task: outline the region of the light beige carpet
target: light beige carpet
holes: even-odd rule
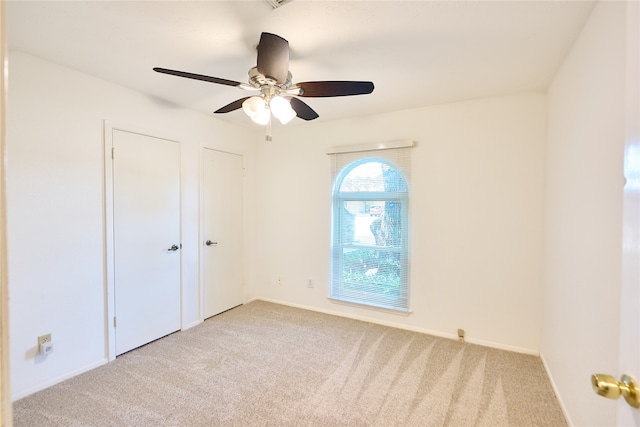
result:
[[[255,301],[217,316],[192,329],[174,334],[118,357],[115,361],[13,403],[15,426],[50,426],[562,426],[566,423],[539,358],[455,341],[260,301]]]

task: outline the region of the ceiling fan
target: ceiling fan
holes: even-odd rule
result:
[[[292,83],[292,73],[289,70],[289,46],[288,41],[278,35],[262,32],[257,49],[257,66],[250,69],[248,84],[215,77],[157,67],[152,70],[156,72],[236,87],[245,90],[260,91],[259,95],[241,98],[215,111],[214,113],[227,113],[242,108],[249,117],[255,122],[262,125],[267,125],[267,140],[271,140],[270,131],[271,117],[272,113],[283,125],[287,123],[297,116],[305,121],[313,120],[319,117],[313,109],[296,97],[332,97],[368,94],[372,93],[374,86],[372,82],[364,81],[315,81]]]

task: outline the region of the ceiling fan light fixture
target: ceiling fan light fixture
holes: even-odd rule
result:
[[[306,121],[317,119],[318,115],[313,109],[297,97],[337,97],[370,94],[375,89],[372,81],[313,81],[293,83],[292,73],[288,69],[290,56],[289,45],[287,40],[275,34],[262,32],[257,47],[257,65],[249,70],[249,82],[244,83],[216,77],[157,67],[152,69],[156,72],[223,85],[237,87],[242,90],[259,90],[261,95],[240,98],[216,110],[213,114],[228,113],[242,108],[251,120],[261,125],[267,125],[267,137],[270,135],[272,113],[282,124],[286,124],[296,117]],[[276,7],[293,0],[264,0]]]
[[[245,113],[256,123],[261,125],[265,125],[268,123],[270,116],[270,112],[263,98],[259,96],[254,96],[247,99],[243,102],[242,107]]]
[[[266,125],[269,123],[271,115],[270,111],[268,109],[264,109],[256,116],[251,118],[254,122],[260,125]]]
[[[289,123],[297,115],[295,111],[287,100],[279,96],[275,96],[269,101],[270,109],[273,114],[283,125]]]

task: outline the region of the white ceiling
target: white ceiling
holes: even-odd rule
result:
[[[249,94],[236,88],[154,73],[152,67],[162,67],[246,82],[248,69],[256,65],[255,46],[262,31],[271,32],[288,39],[290,46],[290,68],[295,82],[321,80],[367,80],[375,82],[375,90],[371,95],[333,98],[303,98],[320,116],[320,121],[399,110],[486,96],[545,90],[594,6],[594,1],[317,1],[294,0],[275,10],[265,1],[68,1],[14,1],[7,1],[7,29],[9,48],[31,54],[206,114]],[[239,110],[216,117],[251,127],[252,122]]]

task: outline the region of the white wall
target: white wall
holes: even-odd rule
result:
[[[468,340],[535,353],[539,346],[542,201],[545,116],[545,96],[537,94],[473,101],[326,124],[305,123],[299,126],[274,128],[274,142],[263,142],[260,128],[239,129],[206,116],[183,110],[117,86],[18,52],[10,53],[10,92],[8,118],[9,226],[13,395],[15,399],[106,361],[103,231],[103,173],[102,120],[129,124],[182,141],[183,177],[183,327],[198,323],[198,224],[199,150],[201,145],[244,154],[247,167],[246,234],[247,298],[262,297],[450,336],[460,327],[467,329]],[[406,317],[330,303],[326,300],[329,272],[330,210],[330,161],[324,150],[330,146],[400,138],[417,139],[413,162],[412,197],[412,307],[414,313]],[[36,355],[36,336],[51,331],[57,350],[45,359]],[[317,288],[306,289],[306,278],[314,277]],[[275,276],[283,276],[283,286],[275,287]]]
[[[589,383],[591,374],[595,371],[617,375],[621,268],[621,236],[625,102],[625,6],[623,2],[601,2],[596,7],[549,89],[549,118],[545,222],[545,268],[541,351],[568,415],[574,425],[614,425],[617,402],[603,399],[594,394]]]
[[[274,300],[324,311],[382,322],[453,337],[459,327],[466,330],[468,341],[537,353],[540,344],[543,180],[546,132],[546,97],[541,94],[525,94],[450,104],[336,122],[274,129],[274,141],[259,145],[261,192],[259,215],[249,226],[257,242],[247,257],[254,267],[249,273],[256,294]],[[413,150],[410,208],[411,234],[411,314],[406,316],[330,302],[327,298],[330,268],[331,163],[325,149],[333,146],[397,140],[414,139],[419,144]],[[315,289],[306,288],[309,277],[315,279]],[[322,114],[321,99],[312,104]],[[282,276],[283,285],[277,285],[277,276]]]
[[[197,113],[189,112],[112,84],[18,52],[11,52],[7,133],[11,351],[13,398],[20,397],[106,361],[102,120],[130,124],[182,141],[183,181],[183,327],[198,323],[199,153],[201,145],[244,154],[247,170],[245,257],[247,298],[262,297],[295,305],[450,336],[463,327],[469,341],[524,351],[541,351],[569,416],[575,425],[610,424],[616,405],[593,395],[587,380],[595,366],[605,372],[617,372],[618,316],[597,315],[619,308],[624,66],[624,11],[618,3],[599,3],[547,95],[530,94],[482,99],[341,121],[274,128],[274,141],[263,142],[260,128],[241,129]],[[406,316],[329,302],[331,161],[325,153],[328,147],[411,138],[419,143],[413,151],[411,215],[411,314]],[[52,332],[57,350],[47,358],[35,357],[37,335]],[[308,277],[315,278],[315,289],[306,288]],[[311,104],[322,115],[321,98]]]
[[[242,154],[250,165],[253,161],[253,143],[261,137],[254,129],[244,130],[198,113],[186,111],[164,102],[19,52],[11,52],[9,58],[9,97],[7,119],[8,178],[7,183],[12,394],[14,399],[106,362],[104,239],[104,196],[103,119],[181,141],[182,167],[182,324],[184,328],[200,321],[198,293],[199,207],[199,152],[202,145]],[[56,350],[46,357],[36,355],[36,337],[51,332]]]

